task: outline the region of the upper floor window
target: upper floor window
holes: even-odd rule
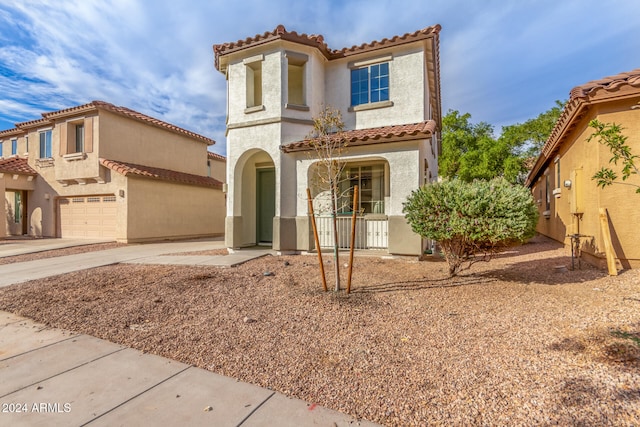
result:
[[[84,141],[85,139],[84,124],[78,124],[76,125],[75,126],[75,136],[74,145],[75,151],[76,153],[80,153],[84,152]]]
[[[385,62],[354,69],[351,70],[351,105],[355,106],[363,104],[385,101],[389,101],[389,63]]]
[[[305,67],[308,60],[308,55],[287,51],[285,55],[287,59],[287,96],[286,107],[288,108],[301,109],[306,110],[305,81]]]
[[[16,155],[18,151],[17,146],[17,139],[13,139],[12,141],[11,139],[11,155]]]
[[[263,54],[254,57],[248,58],[243,61],[245,66],[246,78],[246,105],[247,109],[252,109],[250,112],[256,107],[262,107],[263,102],[262,91],[262,65],[264,58]]]
[[[4,142],[0,141],[0,157],[3,157],[3,143]]]
[[[39,143],[40,149],[39,154],[39,158],[43,159],[46,158],[52,158],[52,132],[53,131],[49,130],[39,132]]]

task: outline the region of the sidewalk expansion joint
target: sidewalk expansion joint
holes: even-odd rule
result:
[[[193,367],[191,365],[167,377],[161,381],[151,386],[146,389],[122,402],[110,409],[79,426],[83,427],[93,422],[106,415],[140,396],[149,391],[155,388],[191,368]]]
[[[37,384],[42,383],[51,379],[79,368],[88,364],[92,363],[105,357],[109,356],[126,349],[126,347],[123,347],[111,352],[100,356],[88,361],[82,363],[70,368],[35,382],[22,387],[11,392],[0,396],[1,399],[12,394],[33,386]],[[67,340],[63,340],[62,342]]]
[[[71,339],[77,338],[81,336],[81,334],[75,334],[61,340],[46,344],[40,347],[27,350],[21,353],[10,356],[6,358],[0,358],[0,361],[6,361],[16,357],[20,356],[36,351],[67,341]],[[54,328],[45,327],[45,328],[41,330],[51,329],[56,329]],[[13,322],[12,324],[17,323],[17,322]],[[17,321],[20,322],[23,320],[19,320],[21,321]]]
[[[247,421],[255,412],[259,410],[259,408],[265,404],[265,403],[277,393],[272,391],[272,393],[262,402],[253,409],[245,418],[241,420],[237,427],[239,427]]]

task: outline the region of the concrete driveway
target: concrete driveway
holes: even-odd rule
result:
[[[224,242],[222,238],[185,241],[170,241],[157,243],[139,244],[133,244],[122,247],[71,255],[0,265],[0,287],[91,268],[120,263],[164,264],[201,265],[223,267],[230,267],[267,254],[271,253],[271,249],[259,250],[241,250],[228,255],[220,256],[202,256],[176,255],[184,252],[203,251],[224,248]],[[0,244],[0,257],[10,256],[93,243],[102,243],[106,241],[93,241],[73,239],[33,239]]]

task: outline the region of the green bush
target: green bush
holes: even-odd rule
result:
[[[517,185],[513,185],[501,178],[488,181],[478,180],[468,183],[455,179],[426,185],[412,192],[404,206],[403,211],[414,232],[425,238],[436,240],[440,244],[449,266],[449,274],[453,276],[476,261],[489,260],[496,253],[506,247],[523,242],[534,235],[538,217],[538,212],[531,194],[527,188]]]

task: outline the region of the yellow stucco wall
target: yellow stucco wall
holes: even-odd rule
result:
[[[129,178],[125,196],[127,200],[127,223],[126,242],[136,242],[150,240],[210,236],[219,236],[224,234],[225,199],[221,190],[205,187],[191,186],[153,180],[134,178]]]
[[[560,188],[559,198],[551,194],[551,206],[549,218],[545,218],[545,174],[541,175],[532,188],[534,199],[541,200],[539,204],[540,218],[538,226],[539,232],[561,242],[569,243],[568,234],[579,233],[587,236],[582,246],[583,252],[603,258],[604,246],[598,208],[606,208],[609,215],[611,233],[614,249],[622,267],[627,268],[640,268],[640,194],[635,194],[636,186],[617,184],[600,189],[592,177],[602,167],[611,167],[621,177],[621,165],[610,165],[609,161],[612,156],[608,148],[594,140],[586,142],[594,130],[587,125],[591,119],[596,118],[602,122],[620,124],[633,154],[640,154],[640,110],[630,108],[636,104],[637,100],[612,102],[592,107],[588,114],[579,121],[557,154],[560,165],[560,182],[557,184],[555,156],[547,164],[546,173],[549,177],[551,189]],[[636,175],[630,178],[628,182],[640,185],[640,177]],[[581,215],[574,214],[577,200],[582,202],[582,206],[576,206]],[[571,180],[571,187],[567,188],[563,185],[565,180]]]

